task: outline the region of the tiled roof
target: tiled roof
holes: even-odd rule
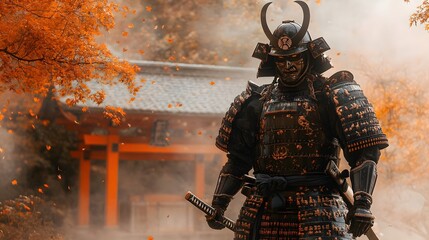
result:
[[[88,102],[84,105],[76,106],[79,108],[86,106],[90,108],[103,108],[107,105],[120,107],[129,112],[183,113],[186,114],[213,114],[217,115],[225,113],[229,107],[235,96],[244,91],[249,80],[254,80],[256,75],[256,69],[230,67],[206,65],[182,64],[177,64],[160,62],[142,61],[136,61],[132,63],[138,64],[142,71],[138,74],[137,81],[141,78],[145,79],[143,86],[133,102],[129,102],[131,96],[123,85],[104,86],[94,82],[89,84],[90,88],[94,90],[102,89],[106,92],[106,97],[102,105],[98,105],[92,102]],[[66,100],[62,98],[62,103]]]

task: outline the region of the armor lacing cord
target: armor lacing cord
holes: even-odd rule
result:
[[[265,101],[269,99],[271,96],[272,92],[275,87],[275,83],[276,84],[278,80],[278,76],[276,76],[268,88],[261,93],[262,97],[259,99]]]

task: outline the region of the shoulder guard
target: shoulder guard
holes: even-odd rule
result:
[[[347,71],[340,71],[331,76],[328,80],[326,91],[329,100],[334,107],[337,115],[340,121],[341,127],[345,140],[346,149],[349,153],[372,146],[377,146],[382,149],[388,146],[388,141],[385,134],[383,132],[376,116],[372,105],[365,96],[360,86],[355,82],[351,73]]]
[[[234,120],[236,116],[242,109],[243,105],[252,95],[256,95],[260,96],[262,91],[266,85],[259,86],[253,82],[249,81],[247,85],[246,90],[237,96],[235,98],[229,109],[226,113],[224,118],[223,118],[219,132],[219,134],[216,139],[216,145],[221,151],[228,152],[227,148],[230,136],[232,129],[232,125]]]

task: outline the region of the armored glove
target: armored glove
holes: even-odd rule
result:
[[[206,215],[206,220],[210,228],[218,230],[225,228],[225,224],[222,224],[221,220],[228,205],[230,200],[229,200],[225,198],[214,197],[212,205],[215,210],[215,214],[213,215]]]
[[[214,194],[212,202],[212,206],[215,210],[215,214],[211,216],[207,215],[206,218],[208,225],[213,229],[222,229],[225,227],[221,222],[222,217],[230,202],[233,196],[240,190],[243,185],[243,181],[241,177],[238,177],[231,174],[224,173],[221,171]]]
[[[374,222],[374,217],[371,212],[370,209],[372,202],[372,197],[368,194],[364,192],[356,192],[354,195],[354,206],[349,212],[347,216],[347,223],[350,224],[349,228],[349,232],[353,234],[353,237],[358,237],[365,233],[373,226]]]

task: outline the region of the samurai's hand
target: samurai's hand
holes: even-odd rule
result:
[[[350,224],[349,228],[349,232],[353,234],[353,237],[358,237],[367,232],[374,224],[374,217],[371,212],[370,209],[372,202],[372,198],[369,194],[362,192],[357,192],[354,196],[354,205],[352,209],[348,213],[346,221]]]
[[[215,211],[214,215],[206,215],[206,220],[210,228],[218,230],[225,228],[225,226],[226,225],[222,224],[221,220],[224,214],[225,209],[221,207],[217,207],[213,206],[215,210]]]

